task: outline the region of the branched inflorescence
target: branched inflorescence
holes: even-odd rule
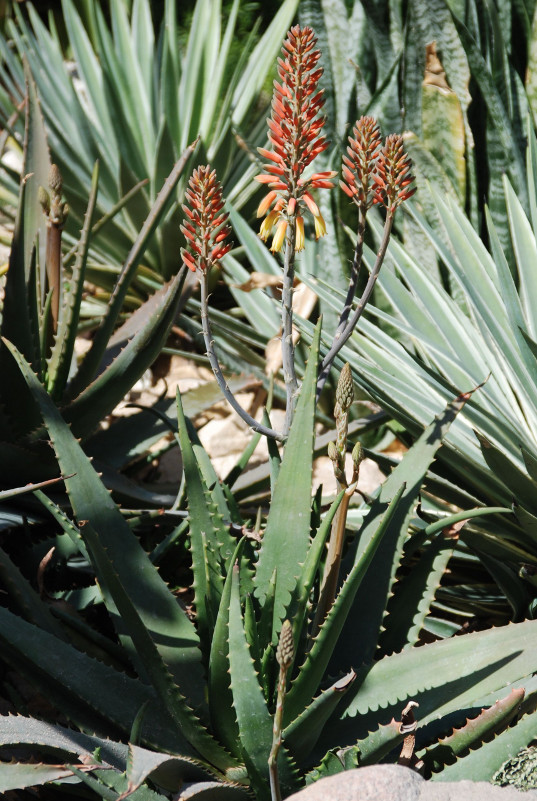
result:
[[[232,242],[225,242],[232,230],[227,226],[228,214],[223,212],[224,204],[221,185],[216,176],[216,172],[208,166],[199,166],[192,174],[185,195],[188,203],[183,204],[182,208],[187,218],[180,227],[192,252],[182,248],[181,254],[184,262],[192,271],[200,270],[204,273],[217,264],[232,247]]]
[[[258,217],[268,214],[260,227],[260,236],[265,241],[276,226],[271,249],[276,252],[282,248],[289,224],[295,226],[295,250],[301,250],[304,246],[304,227],[303,208],[307,208],[314,217],[316,238],[326,233],[326,225],[310,190],[316,188],[329,188],[333,186],[331,179],[337,174],[330,171],[312,174],[308,179],[303,176],[305,170],[317,156],[327,148],[329,144],[321,132],[326,119],[319,114],[324,104],[323,90],[317,87],[323,71],[317,66],[321,52],[315,47],[317,40],[311,28],[297,25],[291,29],[284,43],[278,69],[281,84],[275,81],[271,117],[268,121],[269,134],[272,150],[258,148],[260,154],[270,162],[265,167],[266,172],[256,177],[258,181],[267,185],[270,190],[258,207]]]
[[[355,124],[347,149],[347,155],[343,156],[341,188],[363,212],[375,204],[381,204],[393,213],[399,205],[415,193],[414,177],[411,173],[411,159],[404,151],[402,138],[397,134],[390,134],[381,148],[380,132],[377,124],[373,117],[362,117]]]

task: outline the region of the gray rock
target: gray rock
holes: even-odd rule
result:
[[[288,798],[287,801],[537,801],[537,791],[520,792],[511,787],[503,788],[484,782],[463,781],[457,782],[427,782],[414,771],[408,768],[395,765],[378,765],[347,771],[318,781]]]
[[[306,788],[289,797],[288,801],[336,801],[419,801],[422,787],[426,783],[423,778],[410,769],[393,765],[379,765],[350,770],[320,780],[310,785]]]

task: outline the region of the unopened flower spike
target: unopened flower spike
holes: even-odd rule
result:
[[[202,330],[208,358],[218,384],[224,396],[233,408],[250,427],[268,437],[281,440],[284,435],[256,421],[240,404],[231,392],[224,376],[217,357],[209,317],[208,272],[231,250],[232,244],[228,240],[231,230],[227,223],[229,215],[223,211],[224,203],[221,185],[216,176],[216,172],[208,166],[199,166],[193,171],[185,195],[186,201],[182,206],[185,216],[181,229],[187,241],[187,247],[181,250],[183,262],[189,269],[197,273],[200,283]]]
[[[283,46],[278,68],[280,82],[275,81],[271,117],[268,121],[269,137],[272,149],[258,148],[259,153],[269,162],[265,166],[265,172],[255,178],[270,190],[258,206],[257,217],[267,215],[261,226],[260,237],[266,241],[275,227],[271,250],[280,251],[291,224],[295,251],[304,248],[304,208],[314,216],[316,238],[326,233],[326,224],[311,194],[312,189],[333,188],[332,178],[337,174],[332,171],[318,172],[304,179],[304,172],[317,156],[327,148],[329,143],[322,134],[325,119],[320,113],[324,104],[323,91],[318,86],[323,70],[317,66],[321,53],[316,47],[317,40],[311,28],[297,25],[290,30]]]
[[[374,197],[373,202],[384,205],[392,214],[400,204],[412,196],[416,192],[415,180],[411,172],[412,163],[410,157],[405,153],[402,136],[395,134],[391,134],[387,138],[378,158],[376,172],[372,175],[375,186],[373,191]]]
[[[362,116],[355,124],[352,135],[348,139],[347,153],[343,156],[341,188],[353,201],[357,206],[362,207],[365,212],[374,202],[373,193],[374,184],[373,178],[381,145],[380,131],[376,120],[369,116]]]
[[[216,172],[208,166],[200,166],[194,170],[185,193],[186,202],[182,207],[186,217],[181,229],[187,241],[188,250],[183,248],[181,253],[184,264],[193,271],[207,272],[220,261],[231,248],[233,243],[226,241],[232,231],[227,224],[229,214],[223,212],[224,204],[221,185],[216,176]]]

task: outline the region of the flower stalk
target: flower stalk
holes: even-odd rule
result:
[[[286,414],[284,426],[284,436],[288,435],[293,417],[297,399],[298,383],[295,367],[292,319],[293,315],[292,306],[294,275],[294,258],[296,233],[294,216],[290,221],[287,231],[286,247],[284,263],[282,293],[282,339],[281,344],[283,373],[286,390]]]
[[[279,665],[279,671],[276,707],[273,724],[273,737],[271,750],[268,761],[271,795],[271,801],[281,801],[281,792],[279,782],[277,761],[282,739],[282,729],[284,704],[287,682],[287,674],[294,660],[294,642],[291,622],[285,619],[282,625],[276,655],[276,659]]]
[[[39,188],[39,202],[47,220],[46,241],[46,271],[49,291],[51,295],[50,305],[51,323],[50,337],[56,334],[59,320],[62,252],[62,233],[69,211],[68,204],[62,201],[62,195],[63,183],[61,174],[56,164],[52,164],[49,172],[48,183],[48,190],[41,186]]]
[[[308,173],[312,161],[330,145],[323,133],[325,119],[321,114],[325,97],[318,85],[323,72],[319,66],[320,52],[316,46],[317,40],[311,28],[296,25],[289,32],[283,44],[278,70],[279,80],[274,82],[271,116],[268,122],[270,148],[257,148],[265,160],[264,171],[255,178],[269,190],[258,205],[257,217],[263,217],[259,233],[264,242],[272,236],[271,249],[275,254],[284,248],[281,311],[281,348],[283,377],[286,391],[286,413],[282,434],[253,419],[233,397],[224,378],[215,353],[208,313],[207,275],[230,250],[228,219],[220,185],[210,167],[198,167],[190,180],[183,209],[187,218],[181,228],[187,240],[188,248],[182,250],[183,262],[200,276],[203,332],[208,356],[216,378],[227,400],[254,431],[279,440],[286,440],[292,423],[299,390],[299,382],[295,367],[295,346],[293,340],[293,292],[296,254],[305,247],[305,216],[313,216],[316,238],[326,234],[326,225],[312,192],[333,188],[334,171]],[[415,192],[410,160],[404,151],[402,138],[396,134],[388,136],[383,145],[377,123],[372,117],[362,117],[356,122],[343,159],[340,187],[357,208],[357,236],[346,298],[331,346],[320,362],[316,393],[318,401],[334,360],[351,335],[372,295],[387,249],[397,208]],[[362,294],[356,304],[354,299],[362,262],[367,213],[374,204],[385,206],[386,214],[383,234],[374,265]]]
[[[326,225],[312,194],[312,190],[332,188],[335,172],[328,171],[305,177],[305,171],[317,156],[327,148],[329,143],[321,133],[326,119],[320,114],[325,101],[323,91],[318,86],[323,70],[318,67],[320,52],[316,47],[317,41],[311,28],[297,25],[291,29],[283,45],[278,70],[280,82],[275,81],[271,117],[268,121],[269,139],[272,149],[258,148],[259,152],[268,162],[256,180],[267,185],[269,191],[258,206],[258,217],[265,216],[260,231],[260,237],[266,241],[274,229],[271,249],[274,253],[280,251],[285,241],[282,299],[282,336],[281,341],[283,374],[286,390],[286,412],[284,435],[288,434],[293,417],[299,387],[294,364],[294,347],[292,339],[292,301],[296,253],[304,248],[304,214],[309,212],[313,216],[317,238],[326,233]]]
[[[240,405],[231,391],[224,376],[215,351],[208,313],[208,277],[206,272],[201,272],[200,277],[201,299],[201,312],[202,328],[207,355],[212,369],[220,389],[225,398],[231,406],[248,425],[253,431],[274,439],[279,440],[283,439],[283,435],[272,428],[268,427],[257,421]]]
[[[348,412],[354,400],[354,387],[350,365],[346,363],[341,372],[336,391],[336,402],[334,410],[336,425],[336,442],[329,442],[328,455],[332,462],[337,486],[337,493],[344,492],[342,499],[333,520],[317,607],[311,634],[311,640],[316,636],[336,597],[345,536],[346,521],[350,501],[357,488],[359,477],[360,465],[364,457],[360,442],[353,449],[352,454],[353,470],[351,480],[348,481],[345,470],[345,460],[347,449],[348,421]]]
[[[358,213],[357,237],[347,296],[334,337],[332,345],[320,364],[317,391],[318,400],[335,358],[354,330],[372,294],[385,257],[392,230],[395,213],[399,205],[415,193],[414,177],[411,173],[411,160],[404,151],[402,136],[395,134],[388,135],[382,148],[378,125],[372,117],[363,117],[358,120],[348,141],[347,154],[343,156],[341,188],[357,207]],[[375,204],[385,206],[386,216],[382,238],[373,269],[362,294],[351,317],[350,316],[363,254],[367,212]]]
[[[238,402],[230,390],[222,371],[215,351],[208,311],[208,276],[211,269],[216,266],[233,245],[227,240],[231,232],[227,225],[228,214],[224,212],[224,202],[221,186],[210,166],[199,166],[192,174],[185,196],[187,201],[182,207],[187,219],[181,227],[189,248],[181,251],[184,264],[197,274],[200,280],[202,329],[207,355],[217,382],[225,398],[242,419],[255,431],[274,439],[281,440],[284,436],[275,430],[256,421]]]

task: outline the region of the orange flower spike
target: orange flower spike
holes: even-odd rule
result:
[[[340,182],[340,187],[356,204],[366,210],[375,202],[379,202],[376,198],[372,184],[375,179],[375,171],[381,145],[380,132],[376,121],[373,117],[363,116],[356,123],[353,129],[353,135],[348,137],[347,155],[343,156],[342,180]]]
[[[280,224],[283,220],[289,222],[293,217],[302,218],[302,222],[295,225],[298,238],[304,224],[302,213],[304,207],[311,212],[316,220],[316,230],[320,236],[326,229],[323,222],[317,221],[320,216],[319,208],[308,190],[333,188],[331,180],[337,174],[331,171],[319,172],[306,179],[302,176],[305,170],[317,156],[330,145],[322,133],[325,120],[321,113],[324,102],[324,92],[318,85],[323,71],[318,65],[321,54],[316,47],[317,41],[311,28],[295,25],[289,32],[283,44],[281,57],[278,61],[278,80],[274,82],[274,88],[271,117],[268,121],[270,148],[257,148],[260,155],[269,162],[256,180],[269,186],[284,201],[272,247],[276,252],[284,242],[280,240],[287,227]],[[270,211],[271,220],[263,222],[259,236],[265,239],[276,221]],[[272,204],[267,197],[258,208],[259,217],[268,211]]]
[[[184,263],[190,270],[206,272],[216,265],[231,249],[232,243],[226,241],[232,230],[226,225],[228,213],[222,213],[224,202],[221,186],[216,176],[216,172],[208,166],[200,166],[192,172],[185,195],[186,202],[182,207],[187,219],[180,227],[185,237],[188,248],[196,254],[197,259],[185,247],[180,251]]]
[[[412,164],[410,157],[404,151],[403,141],[401,136],[397,134],[392,134],[387,137],[378,159],[376,172],[373,176],[375,187],[373,191],[374,197],[373,202],[382,204],[393,213],[398,206],[414,194],[416,190],[414,182],[414,177],[410,172]]]
[[[268,193],[259,205],[257,212],[257,218],[264,216],[277,198],[277,192],[273,190]]]

